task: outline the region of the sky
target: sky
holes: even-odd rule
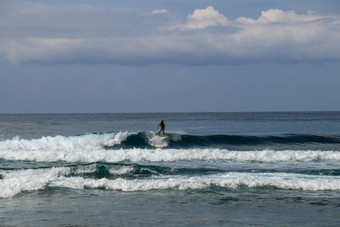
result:
[[[104,113],[127,112],[240,112],[263,111],[340,111],[340,0],[303,0],[299,1],[253,0],[130,0],[126,1],[106,0],[62,0],[38,1],[0,0],[0,113]]]

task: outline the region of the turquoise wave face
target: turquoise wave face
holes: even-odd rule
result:
[[[330,135],[304,134],[292,134],[257,136],[235,135],[195,135],[177,134],[171,133],[167,134],[167,138],[163,140],[158,139],[163,143],[154,143],[157,139],[157,137],[151,133],[143,132],[136,133],[127,135],[125,139],[118,143],[111,146],[107,145],[103,146],[107,149],[120,149],[143,148],[151,149],[157,147],[162,147],[178,149],[199,148],[208,148],[235,149],[235,148],[242,149],[261,149],[265,148],[279,149],[285,147],[285,149],[296,149],[300,148],[309,149],[323,149],[327,148],[331,150],[335,150],[340,148],[340,135],[334,134]],[[163,146],[159,145],[161,144],[166,144]]]

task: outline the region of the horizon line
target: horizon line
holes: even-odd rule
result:
[[[184,111],[162,112],[111,112],[31,112],[13,113],[7,112],[9,113],[0,113],[0,115],[30,115],[28,114],[35,115],[44,115],[73,114],[191,114],[195,113],[199,114],[212,113],[210,114],[217,113],[307,113],[307,112],[311,113],[332,112],[340,112],[340,110],[289,110],[285,111],[279,110],[277,111]]]

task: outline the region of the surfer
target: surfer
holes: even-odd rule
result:
[[[164,131],[165,133],[165,125],[163,120],[160,120],[162,121],[158,124],[157,129],[159,130],[158,135],[161,136],[161,132],[163,137],[165,136],[165,135]]]

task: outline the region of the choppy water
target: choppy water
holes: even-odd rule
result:
[[[134,114],[67,114],[27,115],[0,115],[0,220],[5,225],[164,225],[227,225],[236,226],[259,225],[274,225],[337,226],[340,220],[340,112],[292,112],[288,113],[204,113]],[[156,126],[161,119],[165,120],[168,139],[163,139],[156,135]]]

